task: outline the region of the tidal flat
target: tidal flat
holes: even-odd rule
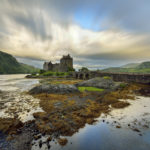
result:
[[[1,116],[0,121],[0,134],[1,138],[0,143],[0,149],[26,150],[43,149],[41,150],[50,149],[96,149],[98,146],[101,149],[119,149],[123,150],[126,148],[133,149],[137,149],[137,145],[131,147],[131,143],[125,139],[131,139],[131,134],[133,138],[131,142],[136,143],[137,141],[144,146],[138,147],[140,150],[145,150],[150,147],[149,139],[150,115],[149,111],[150,103],[150,97],[149,85],[135,84],[125,84],[125,86],[118,86],[118,88],[105,89],[97,91],[91,90],[93,91],[83,90],[83,91],[69,90],[69,92],[65,93],[61,91],[61,85],[72,86],[82,82],[82,80],[64,79],[41,79],[43,80],[35,79],[25,79],[23,75],[14,75],[14,77],[11,76],[11,81],[9,76],[0,81],[4,85],[1,85],[0,101],[1,105],[0,112]],[[52,87],[57,89],[55,93],[48,92],[30,93],[30,88],[39,86],[39,84],[53,85]],[[128,144],[128,147],[119,145],[117,141],[114,141],[115,138],[124,143],[124,144]],[[5,86],[9,87],[9,90],[6,90]],[[104,140],[108,141],[109,146]]]

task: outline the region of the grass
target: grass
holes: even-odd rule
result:
[[[67,72],[57,72],[47,71],[39,75],[48,76],[66,76],[70,74]]]
[[[125,68],[113,67],[115,68],[110,68],[102,70],[102,71],[107,72],[120,73],[136,73],[141,74],[146,73],[150,73],[150,68]]]
[[[94,87],[78,87],[78,90],[81,92],[87,91],[96,92],[101,92],[105,90],[103,89],[102,89]]]
[[[125,88],[127,85],[128,84],[122,83],[120,84],[120,88]]]
[[[107,76],[102,77],[105,79],[111,79],[111,77]]]
[[[83,80],[73,80],[61,79],[57,80],[59,79],[55,80],[53,80],[48,83],[55,84],[75,84],[81,82]]]

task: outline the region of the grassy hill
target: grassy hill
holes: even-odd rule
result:
[[[37,72],[40,70],[36,68],[35,67],[20,63],[11,55],[3,52],[1,50],[0,52],[0,74],[10,74],[25,73],[32,73]]]
[[[101,71],[106,72],[121,73],[150,73],[150,62],[145,62],[141,63],[132,65],[128,64],[124,66],[120,67],[116,67],[108,68]]]
[[[139,63],[131,63],[121,66],[121,68],[134,68],[138,66],[139,65],[141,64]]]
[[[150,68],[150,62],[144,62],[140,64],[135,68],[142,69],[146,69]]]

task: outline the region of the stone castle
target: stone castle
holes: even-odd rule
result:
[[[43,66],[43,69],[47,71],[62,72],[67,72],[72,69],[73,69],[73,59],[69,54],[65,56],[64,56],[60,59],[60,63],[55,63],[54,65],[51,61],[49,62],[45,62]]]

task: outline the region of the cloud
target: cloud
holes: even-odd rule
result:
[[[100,67],[97,63],[101,63],[99,60],[111,61],[116,60],[124,61],[133,60],[142,60],[150,58],[150,22],[148,18],[150,18],[150,0],[128,0],[124,1],[116,0],[112,1],[108,0],[92,0],[94,1],[87,0],[83,1],[79,0],[62,0],[64,1],[56,0],[12,0],[1,0],[0,11],[1,11],[0,18],[0,49],[16,56],[29,58],[32,59],[46,60],[59,61],[60,57],[64,54],[70,53],[74,58],[77,67],[79,66],[79,62],[84,65]],[[93,63],[86,64],[90,61]]]

